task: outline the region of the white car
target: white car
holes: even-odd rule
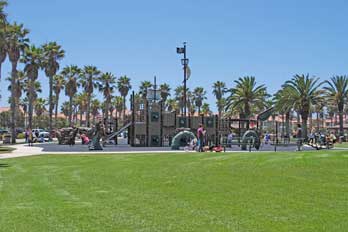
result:
[[[38,135],[39,138],[42,137],[46,140],[49,140],[50,136],[49,132],[44,131],[46,130],[40,129],[33,129],[32,132],[34,137],[38,137],[36,136],[38,132],[39,137]]]

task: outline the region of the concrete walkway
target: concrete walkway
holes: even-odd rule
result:
[[[52,143],[42,143],[34,144],[34,146],[30,147],[26,144],[10,145],[8,146],[16,149],[9,153],[4,153],[0,154],[0,159],[4,159],[22,157],[38,155],[57,154],[73,155],[74,154],[109,154],[142,153],[165,153],[192,152],[196,151],[173,150],[169,147],[131,147],[125,144],[121,145],[109,145],[105,147],[103,151],[92,151],[88,150],[88,146],[78,143],[73,146],[63,145],[59,145],[54,142]],[[291,146],[286,147],[279,147],[276,151],[295,151],[297,147]],[[270,145],[262,147],[259,152],[270,152],[274,151],[274,147]],[[248,151],[241,151],[238,146],[233,146],[232,148],[228,148],[225,152],[250,152]],[[312,150],[314,149],[308,146],[304,146],[304,150]],[[253,152],[257,151],[254,148],[252,151]]]

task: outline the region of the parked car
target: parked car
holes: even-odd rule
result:
[[[50,133],[44,130],[45,129],[41,129],[37,128],[39,129],[33,129],[32,132],[34,137],[37,137],[37,134],[39,138],[42,137],[46,140],[49,141],[50,137]]]

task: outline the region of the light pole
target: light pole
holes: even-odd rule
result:
[[[184,109],[183,115],[187,116],[186,115],[187,101],[186,93],[187,89],[186,87],[187,75],[187,69],[189,61],[188,57],[187,59],[186,56],[186,42],[183,43],[184,47],[177,47],[177,53],[180,54],[184,54],[184,58],[182,60],[181,58],[181,63],[184,67],[184,82],[183,80],[184,88],[183,93]]]

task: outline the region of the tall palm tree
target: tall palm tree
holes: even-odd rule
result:
[[[184,110],[184,99],[183,95],[184,91],[184,87],[182,85],[178,86],[178,87],[174,89],[175,95],[175,99],[177,100],[179,107],[181,113],[183,114]],[[188,90],[190,89],[186,88],[186,93],[190,91]]]
[[[126,98],[130,89],[132,88],[130,82],[130,78],[129,78],[126,76],[122,76],[118,79],[117,84],[117,86],[118,90],[123,98],[123,120],[125,120],[126,102]]]
[[[65,85],[65,80],[63,75],[59,74],[53,77],[53,88],[55,95],[55,124],[57,127],[58,115],[58,109],[60,94],[63,89],[64,89]]]
[[[152,87],[152,83],[149,81],[144,81],[142,82],[141,82],[140,86],[139,91],[143,99],[146,99],[147,98],[148,90]]]
[[[167,107],[166,107],[168,111],[174,111],[179,112],[180,109],[179,108],[178,103],[176,99],[170,98],[171,99],[167,99],[166,104]]]
[[[216,102],[218,110],[219,118],[221,118],[222,113],[225,106],[226,101],[223,98],[223,97],[227,90],[225,82],[220,81],[216,81],[213,85],[213,90],[212,92],[216,98]]]
[[[308,75],[296,75],[290,80],[285,82],[283,88],[289,88],[288,93],[292,99],[292,100],[298,107],[302,120],[303,138],[307,138],[307,123],[310,111],[311,106],[315,104],[319,99],[322,92],[318,89],[322,83],[319,83],[319,78],[311,77],[307,74]]]
[[[197,108],[198,108],[198,113],[200,114],[201,112],[201,108],[203,103],[203,100],[207,99],[206,98],[206,92],[203,87],[196,87],[193,92],[194,98],[194,102]]]
[[[49,78],[49,98],[48,102],[49,108],[49,129],[51,132],[52,128],[52,117],[54,104],[53,101],[53,78],[56,74],[59,69],[59,62],[65,55],[65,51],[55,42],[51,42],[47,43],[42,46],[44,55],[44,63],[43,61],[46,76]]]
[[[5,38],[6,44],[6,48],[12,68],[11,75],[11,85],[14,86],[16,85],[17,77],[17,65],[21,54],[28,45],[29,40],[27,37],[29,31],[23,27],[23,24],[14,23],[7,26],[6,29]],[[16,134],[15,127],[16,129],[16,92],[15,88],[11,88],[11,134],[14,135]],[[16,143],[16,136],[12,136],[12,143]]]
[[[80,116],[79,123],[81,127],[82,125],[82,121],[83,115],[86,111],[87,110],[88,98],[88,94],[85,92],[84,92],[77,94],[77,95],[75,99],[78,107],[79,114],[80,112]]]
[[[40,124],[41,120],[40,121],[42,114],[46,111],[46,107],[47,103],[46,99],[42,98],[37,98],[35,101],[34,105],[36,117],[38,124],[37,122],[37,127],[43,126]]]
[[[91,100],[94,89],[98,87],[97,82],[99,78],[101,73],[97,68],[98,67],[93,66],[89,65],[91,66],[85,66],[83,70],[80,78],[80,82],[82,86],[87,94],[86,117],[87,127],[90,127],[90,118]]]
[[[196,111],[195,96],[191,91],[187,91],[186,95],[187,101],[187,108],[189,115],[194,115],[194,114]]]
[[[67,120],[70,114],[70,102],[68,101],[66,101],[62,103],[60,110],[62,112],[66,118]]]
[[[268,96],[266,88],[264,85],[257,85],[255,77],[246,76],[235,81],[236,86],[228,90],[230,94],[226,100],[226,110],[232,111],[234,110],[238,110],[241,118],[248,119],[255,113],[255,109],[262,108],[264,107],[266,101],[265,101]]]
[[[1,79],[1,68],[2,64],[5,60],[7,55],[6,42],[6,31],[7,21],[6,16],[7,18],[6,12],[5,14],[4,9],[7,5],[7,1],[5,1],[1,0],[0,3],[0,81]]]
[[[204,103],[202,106],[202,114],[206,116],[211,114],[212,112],[211,111],[208,103]]]
[[[106,122],[109,122],[109,110],[112,98],[112,94],[113,94],[115,88],[116,78],[114,75],[108,72],[104,73],[103,73],[99,79],[99,90],[103,93],[105,100],[105,110],[104,108]]]
[[[165,83],[160,85],[160,90],[161,100],[164,104],[165,103],[170,95],[170,91],[171,89],[169,85]]]
[[[337,111],[339,115],[339,120],[340,136],[343,136],[344,133],[343,128],[343,117],[344,107],[347,100],[348,94],[348,77],[346,76],[335,76],[330,79],[324,82],[328,85],[324,87],[326,94],[327,99],[329,102],[337,107]]]
[[[118,118],[119,113],[121,113],[123,111],[124,107],[124,98],[120,96],[116,96],[115,98],[114,96],[113,103],[113,104],[116,110],[116,118]]]
[[[95,119],[96,117],[99,113],[100,107],[101,109],[101,104],[99,100],[97,99],[92,99],[91,102],[91,113],[93,117],[93,124],[95,124]]]
[[[63,69],[61,74],[63,75],[66,81],[65,95],[69,96],[69,124],[71,127],[73,123],[72,119],[73,111],[73,100],[76,93],[77,93],[78,87],[77,79],[81,71],[76,65],[72,65],[68,66]]]
[[[291,92],[289,88],[282,88],[282,89],[275,93],[273,98],[274,106],[277,112],[279,112],[283,114],[285,114],[285,128],[285,132],[289,139],[290,137],[290,119],[291,111],[294,110],[298,109],[296,102],[294,102],[291,96],[290,92]]]
[[[22,57],[21,62],[25,64],[25,66],[24,71],[25,71],[28,78],[27,83],[27,89],[29,105],[28,106],[28,113],[29,111],[28,118],[28,124],[29,128],[32,128],[33,109],[34,103],[35,100],[37,96],[35,87],[38,77],[39,68],[40,70],[42,67],[42,57],[43,53],[42,49],[37,47],[33,45],[29,47],[25,48],[24,53]]]

